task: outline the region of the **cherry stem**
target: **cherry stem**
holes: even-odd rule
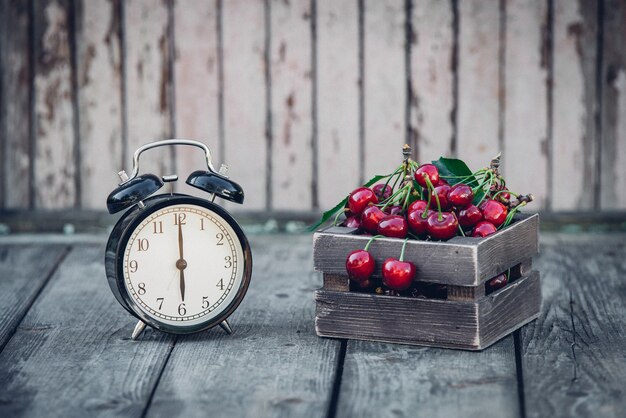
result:
[[[405,240],[404,240],[400,256],[399,261],[403,262],[404,261],[404,257],[406,245],[409,238],[405,238]]]
[[[383,210],[389,206],[390,204],[394,203],[396,198],[403,192],[408,189],[408,185],[401,188],[399,189],[386,200],[386,202],[382,208],[382,210]]]
[[[463,237],[465,237],[466,236],[460,224],[457,225],[460,232]]]
[[[383,194],[386,189],[386,188],[389,184],[392,178],[398,174],[402,169],[402,167],[400,166],[396,168],[396,169],[393,173],[389,175],[383,189]],[[392,189],[393,191],[393,186]]]
[[[436,193],[432,184],[430,180],[427,175],[424,175],[424,178],[427,183],[430,192],[429,195],[429,202],[430,200],[430,194],[434,194],[438,209],[438,221],[442,222],[443,218],[442,213],[441,206],[437,193]]]
[[[370,238],[370,239],[364,248],[364,251],[368,251],[369,248],[371,244],[375,239],[383,237],[383,235],[376,235]]]
[[[406,195],[402,208],[404,210],[406,210],[411,193],[411,190],[410,183],[407,188]]]
[[[511,209],[506,218],[505,221],[498,229],[501,229],[509,225],[512,221],[513,217],[518,210],[522,207],[526,205],[526,204],[525,200],[518,205]]]
[[[345,213],[345,207],[343,211],[338,211],[335,217],[333,222],[333,226],[336,226],[337,224],[338,219],[341,214],[344,213]]]

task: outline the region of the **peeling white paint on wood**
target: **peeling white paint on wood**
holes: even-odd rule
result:
[[[310,209],[312,205],[311,185],[312,179],[312,141],[313,129],[311,116],[312,112],[311,19],[310,2],[293,2],[271,1],[271,43],[270,66],[271,70],[273,139],[272,152],[272,209],[282,210],[286,209],[305,210]]]
[[[73,207],[76,199],[75,176],[77,172],[74,157],[74,142],[70,53],[68,11],[69,2],[61,0],[44,0],[36,2],[35,17],[37,25],[35,44],[36,49],[34,86],[36,90],[34,107],[36,144],[34,162],[35,198],[34,207],[44,209],[53,209]]]
[[[455,104],[453,94],[454,73],[452,68],[454,35],[452,2],[444,2],[437,0],[416,0],[413,4],[411,20],[414,34],[411,40],[411,89],[413,96],[411,100],[410,126],[412,135],[417,143],[417,157],[420,162],[428,162],[441,156],[452,156],[451,146],[453,133],[452,115]]]
[[[191,8],[187,2],[178,0],[174,4],[174,18],[175,60],[174,64],[175,102],[176,113],[175,117],[176,137],[198,140],[205,143],[211,151],[214,166],[219,169],[220,165],[219,110],[219,67],[218,56],[217,1],[196,1]],[[202,153],[198,148],[184,147],[176,147],[176,170],[179,177],[177,190],[186,193],[205,198],[207,193],[184,184],[188,174],[195,170],[206,169],[206,164]]]
[[[459,17],[458,109],[457,128],[458,156],[464,160],[473,171],[488,165],[492,157],[499,153],[498,128],[499,104],[499,45],[500,17],[498,0],[490,0],[478,2],[458,1]]]
[[[264,2],[260,0],[231,0],[222,2],[224,69],[224,100],[225,162],[229,165],[231,177],[243,187],[245,194],[244,209],[251,210],[265,208],[266,184],[266,110],[265,55],[265,15]]]
[[[547,2],[537,3],[520,0],[509,0],[506,4],[506,33],[505,72],[504,144],[502,169],[508,185],[512,191],[523,193],[532,193],[536,199],[533,203],[533,207],[545,207],[548,190],[548,107],[547,85],[548,67],[547,57],[542,57],[543,31],[547,22]]]
[[[123,142],[122,131],[121,46],[119,34],[119,17],[116,12],[116,5],[114,1],[91,1],[79,0],[81,13],[77,13],[79,31],[77,33],[77,61],[78,103],[80,111],[80,141],[81,163],[80,175],[81,187],[81,207],[92,209],[103,209],[108,195],[119,181],[117,174],[122,168],[122,152]]]
[[[359,71],[358,54],[358,5],[356,1],[348,2],[339,2],[328,0],[322,0],[317,2],[318,48],[318,108],[319,188],[319,202],[321,208],[330,208],[347,195],[359,183],[359,101],[358,78]]]
[[[405,23],[404,0],[369,0],[364,2],[364,104],[365,118],[364,122],[365,154],[364,176],[366,180],[378,174],[390,174],[402,161],[402,147],[405,142],[405,111],[407,86],[405,66]]]
[[[125,32],[126,36],[126,52],[127,92],[126,96],[128,111],[128,156],[125,162],[127,171],[132,168],[132,155],[138,147],[146,143],[169,138],[171,134],[169,130],[170,123],[171,101],[168,89],[168,10],[165,2],[156,2],[149,0],[127,0],[125,4],[126,10]],[[159,176],[172,174],[172,154],[171,147],[151,149],[143,154],[140,160],[140,173],[152,173]]]

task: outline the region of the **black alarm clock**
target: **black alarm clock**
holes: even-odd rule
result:
[[[108,283],[117,301],[139,321],[132,334],[132,339],[137,339],[147,325],[167,333],[182,334],[197,332],[219,325],[228,333],[232,332],[227,320],[243,300],[250,282],[252,267],[252,257],[247,238],[234,218],[223,208],[214,202],[216,197],[240,204],[244,201],[244,193],[241,187],[226,176],[226,165],[217,172],[213,167],[209,148],[202,142],[182,139],[171,139],[146,144],[135,151],[133,159],[133,170],[130,178],[124,170],[118,173],[122,182],[108,195],[107,208],[110,214],[126,210],[112,230],[106,247],[105,266]],[[206,169],[192,172],[186,180],[187,184],[206,192],[208,199],[177,193],[154,194],[168,182],[178,181],[178,177],[172,174],[159,177],[153,174],[139,174],[139,158],[144,151],[158,147],[179,145],[196,147],[202,150],[206,158]]]

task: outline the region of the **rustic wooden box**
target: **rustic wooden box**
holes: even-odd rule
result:
[[[414,263],[417,270],[416,281],[445,285],[446,295],[441,298],[419,298],[381,295],[350,290],[350,283],[345,270],[345,259],[352,250],[363,248],[370,237],[357,235],[355,228],[331,227],[314,234],[314,269],[323,273],[324,286],[316,292],[316,331],[319,336],[357,339],[472,350],[482,350],[538,316],[540,311],[541,298],[539,273],[532,270],[532,256],[538,253],[538,215],[519,214],[510,226],[486,238],[456,237],[446,242],[408,241],[404,259]],[[387,257],[398,257],[403,243],[401,239],[379,238],[368,248],[378,264],[373,277],[381,277],[381,265]],[[510,281],[508,285],[487,295],[485,281],[510,269]]]

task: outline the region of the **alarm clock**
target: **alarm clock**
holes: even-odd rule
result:
[[[114,227],[107,242],[105,257],[105,267],[108,283],[117,301],[129,312],[139,320],[132,334],[132,339],[137,339],[147,325],[167,333],[186,334],[200,331],[219,325],[229,334],[233,332],[227,320],[243,300],[250,282],[252,267],[252,258],[248,240],[237,222],[225,209],[214,202],[216,197],[240,204],[244,201],[244,189],[227,177],[225,164],[218,172],[213,167],[210,150],[204,143],[185,139],[169,139],[146,144],[135,151],[133,158],[133,170],[129,177],[125,171],[118,172],[121,182],[107,197],[107,210],[112,214],[126,210]],[[171,174],[160,177],[154,174],[139,174],[139,158],[145,151],[162,146],[191,146],[203,150],[207,168],[191,172],[185,183],[207,193],[207,199],[176,193],[154,194],[166,184],[178,181],[177,175]]]

